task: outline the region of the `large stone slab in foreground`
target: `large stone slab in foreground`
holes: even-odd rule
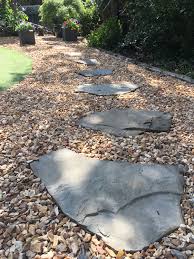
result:
[[[113,70],[109,69],[95,69],[93,70],[84,70],[79,72],[79,74],[84,76],[87,77],[102,76],[111,75],[113,72]]]
[[[140,86],[131,83],[127,83],[123,82],[125,83],[113,84],[87,84],[79,85],[77,88],[76,92],[83,92],[96,95],[113,95],[124,94],[133,91],[134,91]]]
[[[161,132],[170,130],[172,117],[169,113],[165,113],[156,111],[135,110],[127,109],[113,109],[108,111],[91,113],[91,114],[87,116],[82,118],[78,123],[80,125],[84,127],[93,129],[94,130],[99,130],[109,134],[112,134],[116,136],[121,136],[125,137],[138,135],[147,132]]]
[[[63,149],[49,154],[42,157],[37,161],[31,162],[31,167],[37,177],[41,178],[50,193],[66,215],[85,227],[92,232],[97,234],[102,237],[104,241],[115,249],[136,250],[142,249],[176,228],[183,223],[179,204],[181,195],[183,191],[183,177],[181,174],[183,169],[177,166],[153,165],[130,164],[126,162],[100,161],[100,160],[88,158],[82,155],[66,149]]]

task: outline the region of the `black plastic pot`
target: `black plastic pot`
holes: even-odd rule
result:
[[[64,42],[65,41],[77,41],[77,35],[78,37],[77,32],[77,31],[69,29],[70,28],[62,28],[62,33]]]
[[[33,30],[29,30],[31,31],[20,31],[19,33],[20,45],[24,45],[26,44],[31,45],[35,45],[35,35]]]

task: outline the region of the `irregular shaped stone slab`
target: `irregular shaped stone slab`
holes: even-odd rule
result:
[[[126,137],[133,136],[141,134],[145,132],[160,132],[169,131],[171,126],[172,117],[169,113],[165,113],[156,111],[135,110],[127,109],[113,109],[108,111],[91,113],[91,114],[79,120],[78,125],[95,130],[99,130],[103,132],[117,136],[121,136]]]
[[[87,70],[81,71],[78,73],[86,77],[102,76],[111,75],[113,72],[113,70],[107,69],[98,69],[94,70]]]
[[[83,92],[96,95],[113,95],[124,94],[133,91],[135,91],[139,86],[136,85],[131,83],[122,83],[118,84],[87,84],[79,85],[76,91],[77,92]]]
[[[119,249],[132,250],[140,250],[177,228],[183,221],[179,205],[180,201],[180,196],[183,192],[183,168],[171,165],[163,165],[129,164],[128,162],[102,161],[96,159],[88,158],[67,149],[62,149],[41,157],[40,159],[31,163],[31,167],[36,176],[42,179],[48,191],[53,197],[61,208],[64,213],[92,232],[102,237],[105,242],[117,250]]]
[[[82,58],[78,59],[78,58],[74,56],[73,58],[73,56],[68,58],[68,59],[72,61],[75,61],[77,63],[86,65],[91,66],[100,65],[100,64],[96,59],[92,59]]]

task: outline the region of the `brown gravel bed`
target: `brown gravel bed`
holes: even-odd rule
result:
[[[131,63],[124,57],[117,57],[102,51],[87,48],[83,42],[76,44],[67,44],[50,36],[38,37],[36,46],[20,47],[16,38],[0,38],[0,45],[20,50],[31,56],[33,60],[33,72],[27,78],[7,91],[1,92],[0,109],[0,152],[0,258],[24,258],[49,259],[76,258],[82,245],[89,258],[136,258],[166,258],[170,259],[183,258],[194,258],[194,204],[190,201],[194,191],[194,86],[190,84],[168,77],[163,77]],[[103,242],[96,237],[91,235],[64,216],[48,194],[43,184],[36,178],[28,167],[27,161],[37,158],[41,155],[64,147],[68,148],[94,158],[113,160],[126,160],[130,162],[148,163],[153,162],[174,164],[178,163],[188,165],[188,171],[185,175],[185,193],[182,199],[182,206],[184,214],[185,224],[165,238],[146,249],[135,253],[116,252],[107,247]],[[146,109],[153,109],[173,113],[173,124],[170,133],[147,133],[140,136],[128,138],[120,138],[76,127],[76,120],[90,111],[101,111],[116,107]],[[102,97],[74,92],[75,87],[81,83],[121,82],[119,81],[131,81],[141,86],[136,92],[118,96],[110,96]],[[74,51],[82,52],[85,57],[95,58],[99,60],[102,68],[114,69],[113,75],[104,77],[86,78],[74,73],[87,67],[84,65],[78,64],[67,59],[67,54]]]

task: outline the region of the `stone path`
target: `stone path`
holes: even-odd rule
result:
[[[77,63],[82,64],[89,66],[93,66],[100,65],[100,64],[96,59],[82,58],[79,59],[75,56],[71,56],[73,57],[69,57],[69,60],[73,61]]]
[[[79,85],[76,90],[76,92],[83,92],[91,94],[104,96],[107,95],[118,95],[128,93],[132,91],[134,91],[140,86],[130,83],[119,83],[117,84],[87,84]]]
[[[193,259],[194,235],[193,180],[194,163],[193,159],[194,151],[194,90],[193,85],[149,71],[123,57],[113,55],[104,51],[85,47],[85,43],[67,44],[51,36],[37,38],[36,46],[24,46],[21,50],[33,58],[33,73],[8,91],[1,93],[0,118],[1,157],[0,162],[0,259],[15,258],[44,259],[77,258],[81,248],[84,258],[108,259],[124,257],[126,259],[149,259],[153,258],[168,259],[182,258]],[[111,161],[126,163],[130,167],[134,164],[148,165],[152,164],[171,165],[181,164],[186,165],[188,170],[183,175],[185,181],[184,192],[181,196],[181,210],[184,222],[178,229],[171,232],[156,242],[151,241],[150,246],[134,253],[122,251],[118,254],[99,238],[84,229],[64,214],[50,195],[41,179],[37,178],[26,162],[42,158],[43,155],[62,148],[66,148],[86,157],[106,162]],[[108,111],[112,109],[129,109],[136,110],[143,110],[167,112],[173,115],[173,123],[170,132],[151,133],[151,132],[132,137],[123,138],[97,131],[91,131],[75,124],[90,111],[97,112]],[[120,82],[132,82],[139,87],[135,91],[120,95],[101,96],[84,93],[76,93],[77,86],[83,84],[120,84]],[[85,64],[70,61],[65,53],[71,53],[79,59],[82,57],[96,59],[106,68],[113,69],[114,73],[110,76],[93,78],[79,76],[77,72],[87,69]],[[17,38],[7,38],[0,38],[0,45],[21,51]],[[152,194],[148,199],[153,195],[157,201],[157,194]],[[86,218],[91,221],[91,216]],[[138,198],[137,203],[142,201]],[[173,208],[178,207],[173,204]]]
[[[141,134],[145,132],[156,132],[169,131],[171,126],[171,122],[172,116],[168,113],[164,113],[156,111],[137,111],[129,109],[114,109],[107,111],[103,112],[99,112],[93,113],[87,116],[82,118],[77,124],[84,127],[102,131],[117,136],[121,136],[126,137],[133,136]]]
[[[64,213],[82,225],[86,226],[92,232],[100,236],[111,246],[116,250],[123,249],[128,251],[133,250],[140,250],[148,246],[179,226],[183,223],[180,207],[180,196],[183,192],[183,176],[180,174],[184,172],[180,167],[154,164],[152,165],[130,164],[126,162],[106,161],[102,161],[85,157],[67,149],[63,149],[39,158],[39,160],[31,163],[31,167],[37,177],[41,178],[46,186],[49,192],[57,202]]]
[[[96,69],[94,70],[84,70],[79,72],[79,74],[84,76],[87,77],[102,76],[111,75],[113,72],[113,70],[107,69]]]
[[[143,249],[159,239],[171,231],[179,227],[183,221],[180,208],[180,196],[183,192],[183,176],[180,175],[181,171],[178,167],[165,165],[142,165],[117,162],[103,161],[88,158],[75,153],[67,149],[63,149],[39,158],[39,160],[31,163],[31,167],[37,177],[41,178],[45,184],[49,193],[51,194],[65,214],[95,234],[102,237],[105,242],[116,250],[123,249],[129,251],[139,250]],[[129,109],[117,110],[119,109],[113,109],[109,111],[94,113],[81,119],[78,124],[87,128],[98,130],[121,137],[126,137],[138,135],[147,131],[157,132],[170,131],[172,116],[168,113],[164,113],[156,111],[136,111]],[[128,82],[122,83],[115,84],[89,84],[79,85],[75,91],[104,96],[109,95],[118,95],[130,92],[136,90],[139,86]],[[111,75],[114,70],[102,69],[80,71],[79,74],[87,77]],[[86,65],[96,65],[101,64],[95,59],[77,59],[74,52],[72,55],[74,61]]]
[[[149,165],[131,164],[118,162],[102,161],[94,159],[90,159],[66,149],[63,149],[39,158],[39,160],[31,163],[31,167],[37,177],[41,178],[46,186],[49,193],[51,194],[65,214],[95,234],[102,237],[105,242],[116,250],[123,249],[129,251],[139,250],[143,249],[159,239],[171,231],[179,227],[183,221],[180,208],[180,196],[183,192],[183,176],[180,175],[181,171],[178,167],[165,165],[162,166],[157,164]],[[87,128],[98,130],[121,137],[126,137],[138,135],[148,131],[156,132],[169,131],[171,126],[171,122],[172,116],[168,113],[164,113],[156,111],[136,111],[129,109],[117,110],[119,109],[113,109],[109,111],[94,113],[81,119],[78,124]],[[122,83],[115,84],[86,84],[77,86],[77,92],[85,92],[89,94],[102,95],[117,95],[127,93],[135,90],[139,87],[133,83]],[[109,75],[113,73],[113,70],[101,69],[83,70],[78,73],[84,76],[88,77]],[[89,59],[84,59],[80,60],[74,59],[74,61],[87,65],[96,65],[100,63],[97,60]]]

